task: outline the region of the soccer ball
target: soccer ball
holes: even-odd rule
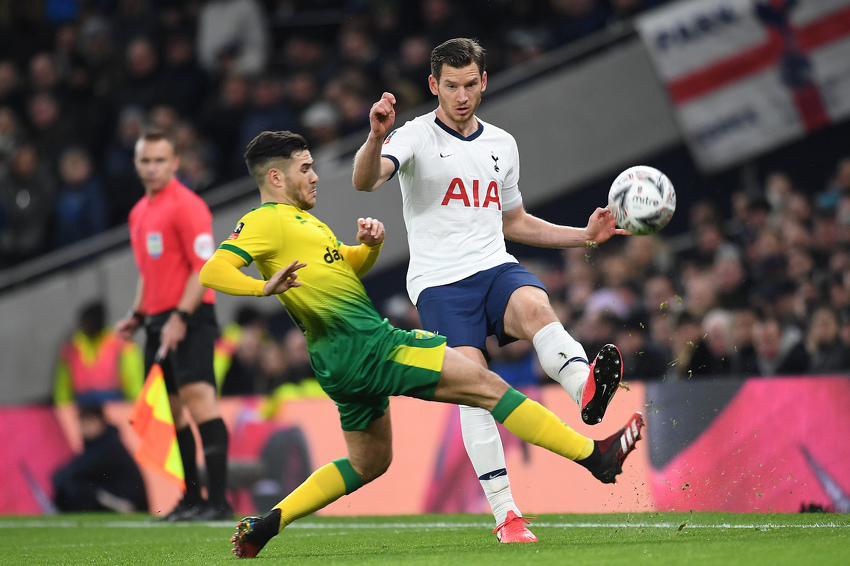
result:
[[[609,209],[618,226],[636,235],[646,235],[655,233],[667,225],[674,214],[676,203],[676,194],[672,183],[661,171],[649,166],[638,165],[628,168],[617,176],[610,188],[608,198]]]

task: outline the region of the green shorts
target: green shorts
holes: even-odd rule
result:
[[[338,406],[342,429],[346,431],[364,430],[372,421],[384,416],[389,396],[405,396],[431,400],[440,377],[446,345],[446,338],[423,330],[404,331],[393,327],[385,321],[378,329],[368,332],[337,333],[331,340],[324,340],[310,348],[311,363],[318,381],[324,390]]]

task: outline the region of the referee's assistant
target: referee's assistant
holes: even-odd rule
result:
[[[205,262],[215,251],[210,210],[201,198],[182,184],[175,176],[179,163],[173,142],[161,132],[148,132],[138,140],[135,147],[134,164],[147,194],[130,211],[129,224],[131,245],[140,275],[133,304],[127,316],[116,324],[116,330],[128,340],[143,325],[146,330],[145,357],[146,373],[159,353],[171,405],[185,477],[186,491],[180,503],[163,517],[169,521],[231,519],[234,511],[226,499],[228,433],[218,409],[213,366],[214,343],[218,335],[218,327],[214,310],[215,292],[200,285],[198,274]],[[202,444],[208,479],[208,498],[204,500],[200,490],[195,437],[183,408],[197,425]]]

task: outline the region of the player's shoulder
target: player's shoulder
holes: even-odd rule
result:
[[[388,146],[387,154],[393,154],[391,141],[396,140],[402,145],[411,147],[416,151],[429,144],[433,143],[439,136],[438,126],[435,121],[435,112],[433,112],[419,116],[406,122],[401,126],[390,133],[385,141]]]
[[[265,203],[252,209],[243,215],[242,221],[267,222],[271,221],[279,216],[279,211],[278,209],[281,205],[274,203]]]
[[[279,203],[267,202],[253,209],[244,215],[242,221],[250,221],[254,223],[263,225],[276,224],[283,226],[288,225],[293,223],[300,224],[310,219],[311,215],[299,208],[285,203]]]
[[[280,224],[279,216],[276,210],[278,205],[271,203],[266,203],[243,214],[238,221],[231,235],[228,239],[233,240],[239,239],[239,242],[230,242],[233,244],[239,246],[255,245],[259,242],[268,240],[270,234],[278,234],[276,226]]]
[[[481,125],[484,127],[483,130],[484,135],[502,138],[506,140],[514,141],[514,138],[512,134],[503,128],[482,119],[476,115],[476,117]]]
[[[409,120],[399,127],[396,131],[413,132],[423,133],[432,130],[435,126],[434,118],[436,113],[432,111],[426,114],[421,115]]]
[[[408,123],[417,125],[419,127],[432,127],[435,125],[436,113],[436,109],[426,113],[418,116],[408,122]]]
[[[278,214],[278,208],[285,205],[278,203],[270,202],[266,202],[257,207],[251,209],[247,214],[257,216],[272,216]]]

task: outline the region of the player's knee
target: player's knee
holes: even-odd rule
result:
[[[545,326],[553,322],[560,322],[553,308],[549,302],[548,297],[544,297],[543,300],[534,301],[529,310],[531,327],[535,328],[538,326]]]
[[[364,483],[368,483],[376,479],[385,473],[388,469],[392,460],[392,452],[390,450],[371,455],[368,459],[351,462],[353,467],[357,471]]]
[[[489,370],[484,370],[481,377],[476,385],[475,397],[473,401],[467,404],[491,411],[510,387],[508,383],[497,374]]]
[[[505,314],[504,324],[506,333],[517,338],[530,340],[536,331],[552,322],[560,321],[550,303],[545,292],[538,288],[526,287],[527,292],[518,300],[510,304]]]
[[[388,453],[380,462],[377,462],[374,471],[375,474],[373,479],[381,476],[388,470],[390,465],[392,461],[392,454]]]

